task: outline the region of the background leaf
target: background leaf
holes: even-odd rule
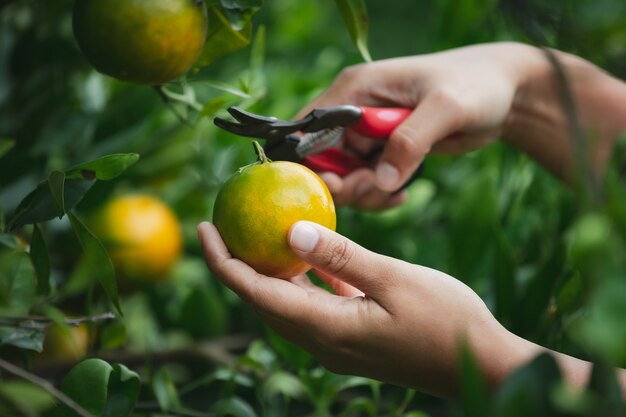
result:
[[[181,402],[174,383],[166,367],[162,367],[156,372],[152,380],[152,390],[161,409],[165,411],[181,409]]]
[[[114,268],[110,258],[105,248],[98,238],[72,213],[67,213],[75,233],[83,249],[85,256],[91,259],[91,264],[101,266],[98,270],[93,271],[104,290],[108,298],[119,313],[122,314],[122,311],[117,290],[117,283]]]
[[[138,375],[124,366],[119,364],[111,365],[100,359],[87,359],[74,366],[64,378],[61,387],[63,392],[96,417],[124,417],[129,416],[139,395],[140,380]],[[65,417],[79,417],[76,413],[66,406],[62,406],[62,410]]]
[[[1,158],[6,154],[14,147],[15,143],[15,141],[10,139],[4,138],[0,138],[0,158]]]
[[[48,253],[48,249],[42,233],[38,225],[34,225],[32,238],[30,245],[30,254],[31,260],[35,269],[37,280],[37,293],[41,295],[47,295],[50,291],[50,261]]]
[[[334,0],[342,16],[346,26],[354,43],[359,51],[364,61],[368,62],[372,61],[368,47],[367,42],[369,23],[367,8],[364,0]]]
[[[48,179],[48,184],[55,204],[58,210],[58,217],[62,218],[66,211],[65,206],[65,199],[64,195],[65,181],[66,176],[64,172],[58,171],[52,171]]]
[[[49,186],[47,179],[23,199],[17,208],[15,213],[8,225],[8,231],[13,231],[25,225],[44,222],[58,216],[58,208]],[[65,210],[71,210],[82,199],[87,192],[94,184],[94,180],[66,180],[64,193],[65,201]]]
[[[133,153],[121,153],[104,156],[91,161],[80,164],[66,171],[66,177],[69,179],[77,179],[81,178],[86,179],[111,180],[117,177],[139,160],[139,154]]]

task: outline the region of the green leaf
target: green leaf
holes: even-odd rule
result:
[[[36,189],[26,196],[19,204],[7,228],[9,232],[13,231],[27,224],[40,223],[51,219],[58,216],[58,208],[47,180],[39,184]],[[64,190],[64,206],[65,210],[70,210],[83,198],[86,193],[93,185],[95,181],[91,180],[66,180]]]
[[[280,336],[273,330],[267,326],[267,336],[272,347],[286,362],[295,369],[304,369],[311,363],[312,359],[311,355],[306,351],[300,347]]]
[[[542,318],[547,315],[550,302],[558,282],[564,273],[565,257],[565,247],[561,240],[556,242],[556,244],[551,253],[546,256],[543,264],[536,273],[530,280],[518,304],[513,320],[515,330],[522,336],[533,334],[536,330]]]
[[[362,416],[376,417],[376,406],[374,402],[371,398],[363,397],[358,397],[350,400],[345,406],[343,411],[340,415],[340,417],[357,415]]]
[[[228,312],[223,301],[216,292],[201,288],[195,288],[185,300],[182,307],[180,319],[181,326],[195,338],[199,339],[219,336],[224,334],[228,327]]]
[[[66,175],[68,179],[87,179],[110,180],[115,178],[122,174],[125,170],[137,162],[139,158],[139,154],[133,153],[119,153],[109,155],[87,162],[78,165],[66,171]]]
[[[108,391],[108,395],[103,417],[124,417],[130,415],[138,398],[140,390],[140,379],[138,374],[121,364],[113,364],[113,374],[109,380]]]
[[[154,394],[161,409],[165,411],[180,409],[181,405],[180,399],[175,385],[166,367],[162,367],[157,371],[152,380],[152,389]]]
[[[76,166],[66,171],[64,182],[62,173],[53,172],[48,180],[44,181],[21,201],[8,227],[8,231],[12,231],[24,225],[46,221],[58,216],[60,211],[66,212],[73,208],[93,185],[96,179],[103,180],[109,180],[118,176],[139,159],[138,154],[131,153],[129,154],[113,154],[88,162]]]
[[[263,393],[268,400],[280,393],[283,397],[296,399],[303,397],[306,390],[302,382],[298,378],[293,375],[283,371],[274,371],[271,375],[263,384]]]
[[[367,8],[364,0],[334,0],[337,6],[353,41],[365,62],[371,62],[372,60],[368,49],[367,42],[369,22]]]
[[[37,283],[35,271],[29,256],[26,252],[18,249],[14,251],[0,251],[0,316],[16,316],[27,315],[36,300],[36,287]]]
[[[124,417],[129,416],[139,395],[140,381],[138,374],[119,364],[112,365],[100,359],[95,358],[83,361],[73,367],[65,377],[61,386],[63,392],[96,417]],[[66,406],[61,406],[64,417],[79,417],[76,413]]]
[[[14,146],[15,145],[15,141],[11,139],[4,138],[0,138],[0,158],[1,158],[9,152]]]
[[[489,400],[486,382],[482,373],[468,345],[464,341],[460,348],[461,376],[461,381],[462,403],[465,417],[484,417],[490,415],[489,410]]]
[[[601,286],[595,290],[588,308],[588,312],[573,329],[573,334],[580,343],[589,351],[604,359],[616,364],[620,364],[626,362],[626,302],[626,282],[621,275],[616,279],[608,279],[602,282]]]
[[[505,325],[510,323],[516,307],[516,284],[515,280],[516,262],[513,249],[505,234],[502,230],[496,228],[494,232],[496,244],[495,247],[496,255],[494,258],[494,270],[493,275],[495,298],[495,315],[498,320]]]
[[[211,410],[219,415],[227,416],[232,417],[256,417],[257,415],[252,407],[246,402],[242,399],[237,397],[232,397],[219,400],[211,407]]]
[[[45,335],[45,329],[29,329],[10,327],[0,327],[0,345],[9,345],[24,349],[32,350],[38,352],[43,352],[43,342]]]
[[[35,271],[37,279],[37,293],[41,295],[47,295],[50,290],[50,260],[46,243],[38,225],[35,224],[33,230],[30,246],[30,255]]]
[[[54,201],[58,210],[58,217],[62,218],[65,213],[64,191],[65,181],[66,176],[64,172],[58,171],[54,171],[50,173],[48,180],[48,184]]]
[[[22,411],[28,410],[30,416],[41,416],[47,410],[54,406],[56,402],[55,398],[47,391],[44,388],[26,381],[17,380],[11,381],[3,381],[0,385],[0,391],[1,395],[14,401],[19,405]]]
[[[67,213],[70,221],[86,256],[92,259],[92,264],[99,265],[98,269],[93,271],[108,297],[119,313],[123,315],[117,290],[117,285],[114,267],[108,254],[105,248],[99,239],[72,213]]]
[[[262,6],[263,2],[262,0],[219,0],[219,3],[225,15],[228,19],[232,27],[239,31],[244,26],[246,18],[247,19]]]
[[[561,382],[561,374],[553,357],[547,353],[542,353],[526,365],[518,369],[509,376],[497,391],[493,403],[495,417],[551,416],[550,393]]]
[[[219,0],[220,4],[225,8],[232,9],[238,9],[243,10],[261,7],[263,3],[263,0]]]
[[[250,69],[255,72],[261,71],[264,64],[266,52],[266,30],[264,25],[260,25],[256,32],[254,41],[250,55]]]
[[[122,347],[126,343],[127,339],[127,335],[126,326],[122,323],[113,323],[108,325],[103,328],[99,337],[102,349],[114,349]]]
[[[224,56],[243,48],[249,45],[251,40],[252,26],[249,13],[242,17],[241,27],[233,26],[225,14],[225,11],[216,6],[208,8],[209,26],[210,30],[207,37],[203,50],[195,65],[199,67],[207,66]]]
[[[10,249],[15,249],[20,245],[20,241],[19,240],[15,235],[8,233],[0,233],[0,245],[4,246]]]
[[[626,406],[622,395],[622,391],[616,375],[617,370],[603,362],[596,362],[593,367],[590,379],[587,387],[589,391],[595,394],[595,403],[593,407],[595,413],[604,417],[617,417],[624,416],[626,411]]]
[[[202,108],[200,112],[200,116],[212,117],[214,114],[223,109],[228,101],[225,97],[218,97],[204,103]]]

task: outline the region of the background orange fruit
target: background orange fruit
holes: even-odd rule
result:
[[[336,226],[336,216],[333,200],[324,182],[312,171],[297,163],[282,161],[260,162],[242,168],[225,183],[219,192],[214,205],[213,221],[232,255],[242,260],[263,274],[276,277],[288,278],[307,271],[310,267],[293,253],[288,244],[288,231],[292,224],[300,220],[312,221],[334,230]]]
[[[181,254],[182,246],[182,236],[178,219],[174,213],[164,202],[153,196],[140,194],[130,194],[111,199],[94,217],[92,226],[95,234],[103,241],[117,270],[124,276],[132,278],[157,279],[166,278],[169,271]]]
[[[87,353],[89,345],[89,333],[87,324],[83,323],[77,326],[70,326],[54,323],[47,328],[44,341],[41,359],[77,361],[83,358]]]
[[[197,59],[203,48],[207,31],[207,18],[204,2],[196,0],[76,0],[73,15],[74,34],[80,48],[88,60],[98,71],[122,80],[147,84],[158,85],[179,77],[187,72]]]

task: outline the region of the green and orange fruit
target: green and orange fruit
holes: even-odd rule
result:
[[[213,221],[231,254],[251,266],[258,272],[270,276],[282,278],[289,278],[307,271],[310,267],[294,254],[288,243],[288,233],[291,226],[297,221],[304,220],[315,222],[333,230],[336,226],[336,216],[334,202],[325,184],[314,172],[302,165],[293,162],[268,160],[259,145],[255,142],[255,148],[259,157],[259,162],[241,168],[227,180],[218,193],[214,206]]]
[[[76,0],[73,12],[73,27],[75,37],[81,50],[89,62],[100,72],[125,81],[154,85],[160,85],[184,75],[192,66],[199,56],[203,48],[207,32],[208,23],[204,1],[200,0]]]

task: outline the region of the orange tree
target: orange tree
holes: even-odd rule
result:
[[[253,162],[249,143],[214,129],[210,118],[232,104],[287,119],[325,87],[344,66],[370,59],[428,52],[477,42],[510,39],[546,44],[581,54],[624,78],[624,1],[566,2],[556,5],[538,0],[395,2],[388,4],[361,1],[217,0],[172,2],[187,7],[200,7],[206,19],[193,33],[204,33],[201,51],[187,51],[193,62],[161,73],[126,79],[148,83],[140,85],[103,75],[97,69],[123,79],[132,61],[137,32],[128,34],[128,42],[116,40],[112,30],[129,30],[123,19],[143,15],[123,9],[143,5],[144,15],[160,14],[145,1],[0,1],[0,379],[0,416],[204,416],[383,415],[398,416],[623,415],[624,406],[610,370],[626,366],[625,240],[626,230],[624,187],[614,169],[592,189],[571,191],[555,181],[526,158],[498,144],[459,158],[430,157],[423,176],[410,187],[406,205],[383,213],[366,213],[343,207],[337,210],[337,230],[363,245],[380,253],[452,272],[478,292],[507,329],[539,343],[595,362],[594,376],[586,392],[573,393],[561,384],[560,372],[549,357],[540,357],[515,373],[494,396],[488,396],[470,353],[460,350],[464,402],[453,403],[363,378],[335,375],[323,369],[304,352],[265,329],[251,310],[216,281],[203,264],[195,229],[197,222],[210,219],[218,190],[237,168]],[[157,280],[132,279],[120,269],[110,232],[131,231],[131,226],[97,226],[93,219],[115,199],[130,194],[149,195],[166,207],[181,235],[181,249]],[[81,330],[87,355],[40,355],[47,329]],[[82,25],[95,15],[74,14],[75,7],[107,4],[106,14],[117,22],[105,24],[105,42]],[[162,54],[145,41],[140,53]],[[173,52],[193,44],[177,41]]]

